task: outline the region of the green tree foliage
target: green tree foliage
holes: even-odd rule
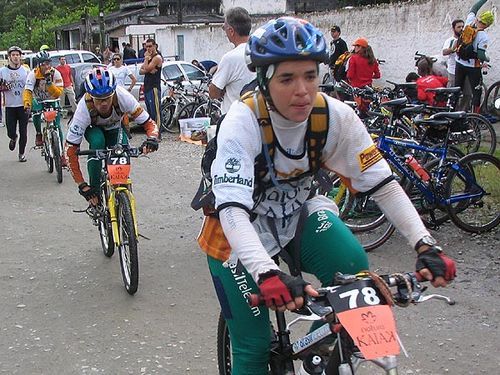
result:
[[[14,44],[19,46],[24,49],[38,50],[42,44],[48,44],[52,49],[55,45],[53,28],[62,25],[80,21],[81,17],[86,13],[92,16],[97,16],[99,12],[99,4],[100,0],[81,0],[79,1],[69,0],[0,0],[0,6],[2,10],[0,14],[0,49],[3,50]],[[117,8],[118,4],[117,0],[101,0],[104,7],[105,14]]]

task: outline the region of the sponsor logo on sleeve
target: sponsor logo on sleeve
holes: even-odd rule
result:
[[[239,171],[241,167],[241,165],[240,160],[239,160],[236,158],[229,158],[225,163],[225,169],[230,173],[235,173]]]
[[[382,156],[380,152],[375,144],[373,144],[358,154],[358,161],[361,173],[367,169],[382,159]]]

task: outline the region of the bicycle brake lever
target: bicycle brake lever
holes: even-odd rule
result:
[[[454,305],[456,302],[452,299],[446,296],[438,294],[423,295],[421,294],[418,298],[413,301],[416,303],[420,303],[425,302],[432,299],[436,299],[439,300],[444,301],[449,305]]]

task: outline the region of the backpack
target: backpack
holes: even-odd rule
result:
[[[257,91],[247,93],[240,99],[253,111],[256,116],[263,135],[262,144],[262,151],[255,159],[255,169],[256,191],[263,191],[261,190],[269,185],[263,185],[263,179],[270,171],[273,166],[273,160],[277,144],[276,139],[267,108],[263,95]],[[318,92],[313,109],[309,117],[306,135],[307,150],[309,157],[309,171],[305,173],[315,175],[321,167],[321,155],[326,142],[329,124],[329,115],[326,99]],[[224,117],[219,120],[215,137],[209,141],[204,152],[201,163],[202,177],[198,190],[191,203],[191,207],[195,210],[202,208],[205,216],[217,216],[215,205],[215,197],[212,190],[211,167],[217,152],[217,135]],[[272,162],[267,161],[265,156],[266,152],[270,157]]]
[[[473,42],[477,34],[478,30],[470,25],[466,25],[461,34],[458,40],[457,44],[457,48],[456,52],[459,58],[463,60],[476,59],[477,57],[477,52],[475,52],[473,46]]]
[[[344,80],[347,76],[347,63],[351,55],[351,54],[348,50],[338,57],[338,58],[335,63],[333,70],[334,77],[336,81],[339,81]]]

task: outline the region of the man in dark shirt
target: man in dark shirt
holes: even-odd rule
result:
[[[332,40],[330,43],[330,60],[329,65],[332,70],[334,69],[335,63],[339,57],[341,55],[348,50],[347,43],[340,37],[341,31],[339,26],[334,25],[331,29]]]
[[[140,69],[139,73],[144,76],[144,90],[145,102],[147,107],[147,111],[152,119],[161,127],[160,109],[161,89],[161,72],[163,60],[162,56],[157,52],[157,45],[154,39],[147,39],[145,42],[145,47],[146,51],[144,57],[144,61]]]

